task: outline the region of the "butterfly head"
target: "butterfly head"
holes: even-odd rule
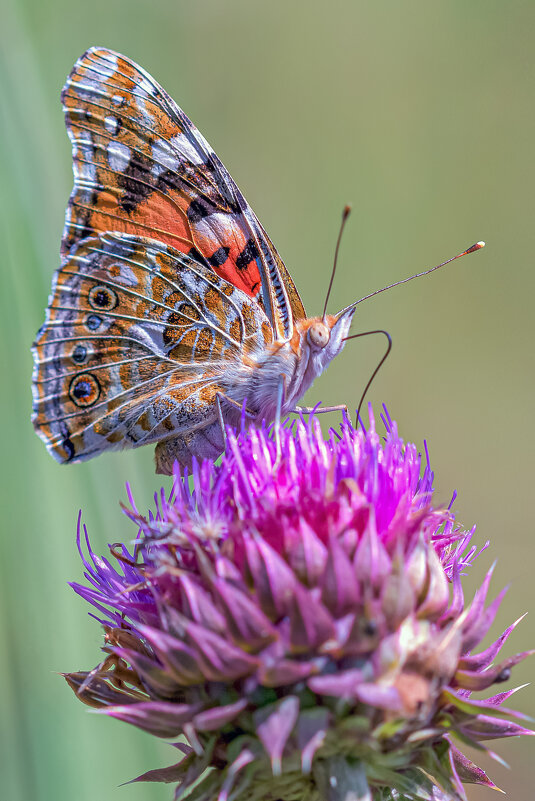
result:
[[[313,372],[317,375],[321,374],[332,360],[339,354],[344,345],[344,340],[348,333],[355,308],[351,308],[336,315],[326,315],[309,319],[302,322],[301,340],[303,348],[308,351],[308,360]]]

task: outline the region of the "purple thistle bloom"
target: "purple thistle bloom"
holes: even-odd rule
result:
[[[194,467],[191,483],[177,471],[170,497],[156,496],[156,513],[144,518],[132,503],[127,513],[140,528],[134,547],[110,546],[115,563],[93,555],[86,535],[89,558],[83,557],[87,585],[73,584],[75,591],[92,604],[105,630],[105,660],[92,671],[66,674],[66,680],[84,702],[152,734],[173,740],[182,757],[171,767],[150,771],[136,780],[176,783],[175,797],[199,801],[282,799],[449,801],[465,798],[463,783],[493,785],[484,772],[460,752],[465,744],[486,750],[485,741],[531,733],[518,722],[523,716],[503,706],[514,689],[482,699],[473,695],[508,679],[512,667],[528,655],[524,653],[493,663],[518,621],[483,651],[476,650],[492,624],[504,593],[486,605],[492,568],[470,604],[466,605],[460,575],[477,555],[471,535],[456,524],[452,510],[433,506],[433,473],[412,444],[404,444],[385,411],[386,435],[382,442],[372,421],[366,434],[346,423],[325,442],[317,419],[296,422],[281,431],[281,459],[277,462],[275,442],[266,430],[229,431],[227,449],[219,467],[208,461]]]

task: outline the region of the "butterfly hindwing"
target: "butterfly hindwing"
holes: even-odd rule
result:
[[[277,337],[286,338],[292,334],[294,320],[305,316],[304,308],[292,280],[262,227],[225,168],[205,140],[178,106],[150,76],[133,62],[106,49],[92,48],[79,59],[67,81],[62,96],[68,131],[72,142],[75,183],[68,207],[62,245],[63,257],[80,240],[107,230],[153,238],[201,261],[218,275],[262,305]]]
[[[46,320],[34,344],[34,426],[57,461],[81,461],[109,449],[136,446],[211,425],[216,419],[215,396],[220,387],[221,376],[232,362],[271,343],[272,329],[259,304],[202,263],[158,241],[128,234],[108,233],[89,237],[74,245],[56,274]]]

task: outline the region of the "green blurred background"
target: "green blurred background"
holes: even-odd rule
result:
[[[394,351],[370,392],[375,405],[385,400],[405,439],[428,440],[441,502],[458,489],[457,517],[493,544],[465,581],[470,593],[492,560],[498,559],[493,591],[513,582],[494,632],[533,606],[535,547],[533,535],[533,311],[534,61],[535,5],[532,0],[353,1],[141,0],[4,0],[0,24],[2,44],[1,232],[4,250],[1,291],[2,411],[2,531],[0,557],[1,795],[9,801],[170,800],[171,787],[117,786],[145,770],[172,761],[172,749],[123,724],[90,714],[72,695],[56,671],[92,667],[98,660],[102,633],[66,583],[82,576],[74,541],[77,511],[82,508],[96,552],[104,553],[107,542],[131,538],[135,532],[118,510],[127,479],[144,509],[161,480],[154,477],[152,448],[104,457],[84,465],[60,468],[47,454],[30,425],[30,343],[42,322],[72,180],[70,151],[59,101],[60,88],[76,57],[96,43],[127,54],[155,76],[195,121],[232,173],[286,260],[310,314],[322,309],[342,207],[351,201],[354,211],[344,239],[330,310],[458,252],[478,239],[487,239],[487,248],[427,278],[396,289],[360,306],[353,330],[387,327],[394,337]],[[308,400],[355,405],[384,345],[371,337],[352,342],[310,393]],[[492,765],[491,776],[517,801],[532,801],[533,745],[528,738],[498,746],[513,771]],[[535,644],[535,620],[528,617],[507,646],[506,654]],[[529,688],[516,699],[526,712],[535,713],[535,693]],[[515,669],[513,683],[529,682],[533,668],[529,662]],[[491,791],[473,790],[471,800],[490,796]]]

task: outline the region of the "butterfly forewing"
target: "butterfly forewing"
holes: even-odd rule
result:
[[[306,316],[294,284],[269,239],[227,171],[202,136],[183,112],[156,82],[133,62],[108,50],[92,48],[79,59],[67,81],[62,96],[68,131],[72,142],[75,182],[68,209],[62,245],[63,257],[79,240],[103,231],[115,231],[153,238],[197,259],[262,305],[277,337],[286,338],[292,334],[294,320]]]

